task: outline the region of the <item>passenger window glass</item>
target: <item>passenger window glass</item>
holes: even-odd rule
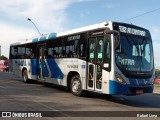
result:
[[[62,39],[64,38],[57,38],[59,39],[55,39],[48,41],[47,42],[47,48],[46,55],[47,53],[47,58],[58,58],[62,57],[61,53],[62,55]]]
[[[98,57],[98,62],[101,63],[103,62],[103,37],[98,37],[98,52],[97,59]]]
[[[36,46],[35,48],[36,44],[29,44],[27,45],[26,46],[26,51],[25,56],[27,59],[31,59],[36,58]]]

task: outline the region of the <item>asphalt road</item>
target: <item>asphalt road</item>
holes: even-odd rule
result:
[[[22,79],[15,76],[10,73],[8,73],[0,72],[0,111],[16,111],[22,112],[28,111],[26,112],[32,111],[36,112],[41,111],[42,113],[46,111],[49,115],[48,114],[48,118],[46,118],[42,116],[42,118],[37,118],[37,120],[41,119],[70,119],[74,117],[81,119],[82,118],[78,118],[82,116],[87,116],[86,120],[90,118],[87,117],[95,117],[92,119],[96,119],[98,118],[94,116],[102,115],[103,117],[107,118],[109,117],[105,117],[105,114],[111,114],[116,119],[114,115],[118,114],[116,112],[108,113],[103,111],[159,111],[160,111],[160,95],[156,93],[154,94],[147,94],[136,96],[131,96],[115,95],[111,97],[107,97],[101,94],[89,93],[84,97],[77,97],[68,92],[62,87],[55,86],[53,85],[49,85],[49,86],[42,83],[37,82],[33,82],[28,84],[23,83]],[[120,112],[117,117],[125,116],[124,120],[128,119],[125,114],[131,114],[132,117],[133,116],[135,115],[131,113],[133,112],[126,113],[128,112]],[[160,90],[159,89],[157,85],[155,91],[156,91]],[[71,111],[71,113],[67,113],[67,111]],[[99,110],[103,112],[100,114]],[[54,116],[51,118],[49,118],[49,116]],[[53,117],[55,116],[53,115],[58,116],[58,117]],[[103,119],[101,118],[97,117],[99,118],[98,119]],[[0,118],[1,119],[6,119],[4,118]],[[16,118],[11,118],[14,119],[18,119]],[[98,114],[95,113],[98,112]],[[50,111],[52,112],[47,112]],[[95,112],[90,112],[93,111]]]

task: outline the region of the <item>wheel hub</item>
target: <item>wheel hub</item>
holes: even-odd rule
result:
[[[80,82],[78,81],[74,81],[72,85],[72,88],[73,92],[79,92],[80,88]]]

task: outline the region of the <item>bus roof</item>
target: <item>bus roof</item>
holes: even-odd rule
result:
[[[112,22],[103,22],[101,23],[96,24],[83,27],[75,29],[74,29],[67,31],[59,33],[51,33],[40,36],[36,38],[30,39],[26,39],[26,41],[19,42],[11,44],[11,46],[25,44],[35,42],[42,41],[55,38],[58,37],[59,37],[72,34],[77,33],[84,32],[90,30],[92,30],[100,28],[105,28],[106,27],[105,24],[110,23]]]
[[[40,36],[36,38],[30,39],[26,39],[26,41],[19,42],[11,44],[11,46],[19,45],[23,44],[32,43],[40,41],[43,41],[56,38],[59,37],[73,34],[78,33],[79,33],[87,31],[96,29],[100,28],[104,28],[109,27],[111,30],[112,28],[112,23],[120,23],[118,22],[114,22],[108,21],[110,22],[102,22],[100,23],[87,26],[75,29],[74,29],[67,31],[59,33],[51,33]]]

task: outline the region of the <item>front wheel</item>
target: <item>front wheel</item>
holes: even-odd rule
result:
[[[82,91],[82,86],[81,82],[80,77],[81,76],[77,75],[73,77],[72,77],[70,85],[70,89],[73,95],[78,96],[82,96],[83,90]]]
[[[22,73],[23,79],[23,80],[26,84],[27,83],[29,82],[27,70],[23,70],[23,75]]]

